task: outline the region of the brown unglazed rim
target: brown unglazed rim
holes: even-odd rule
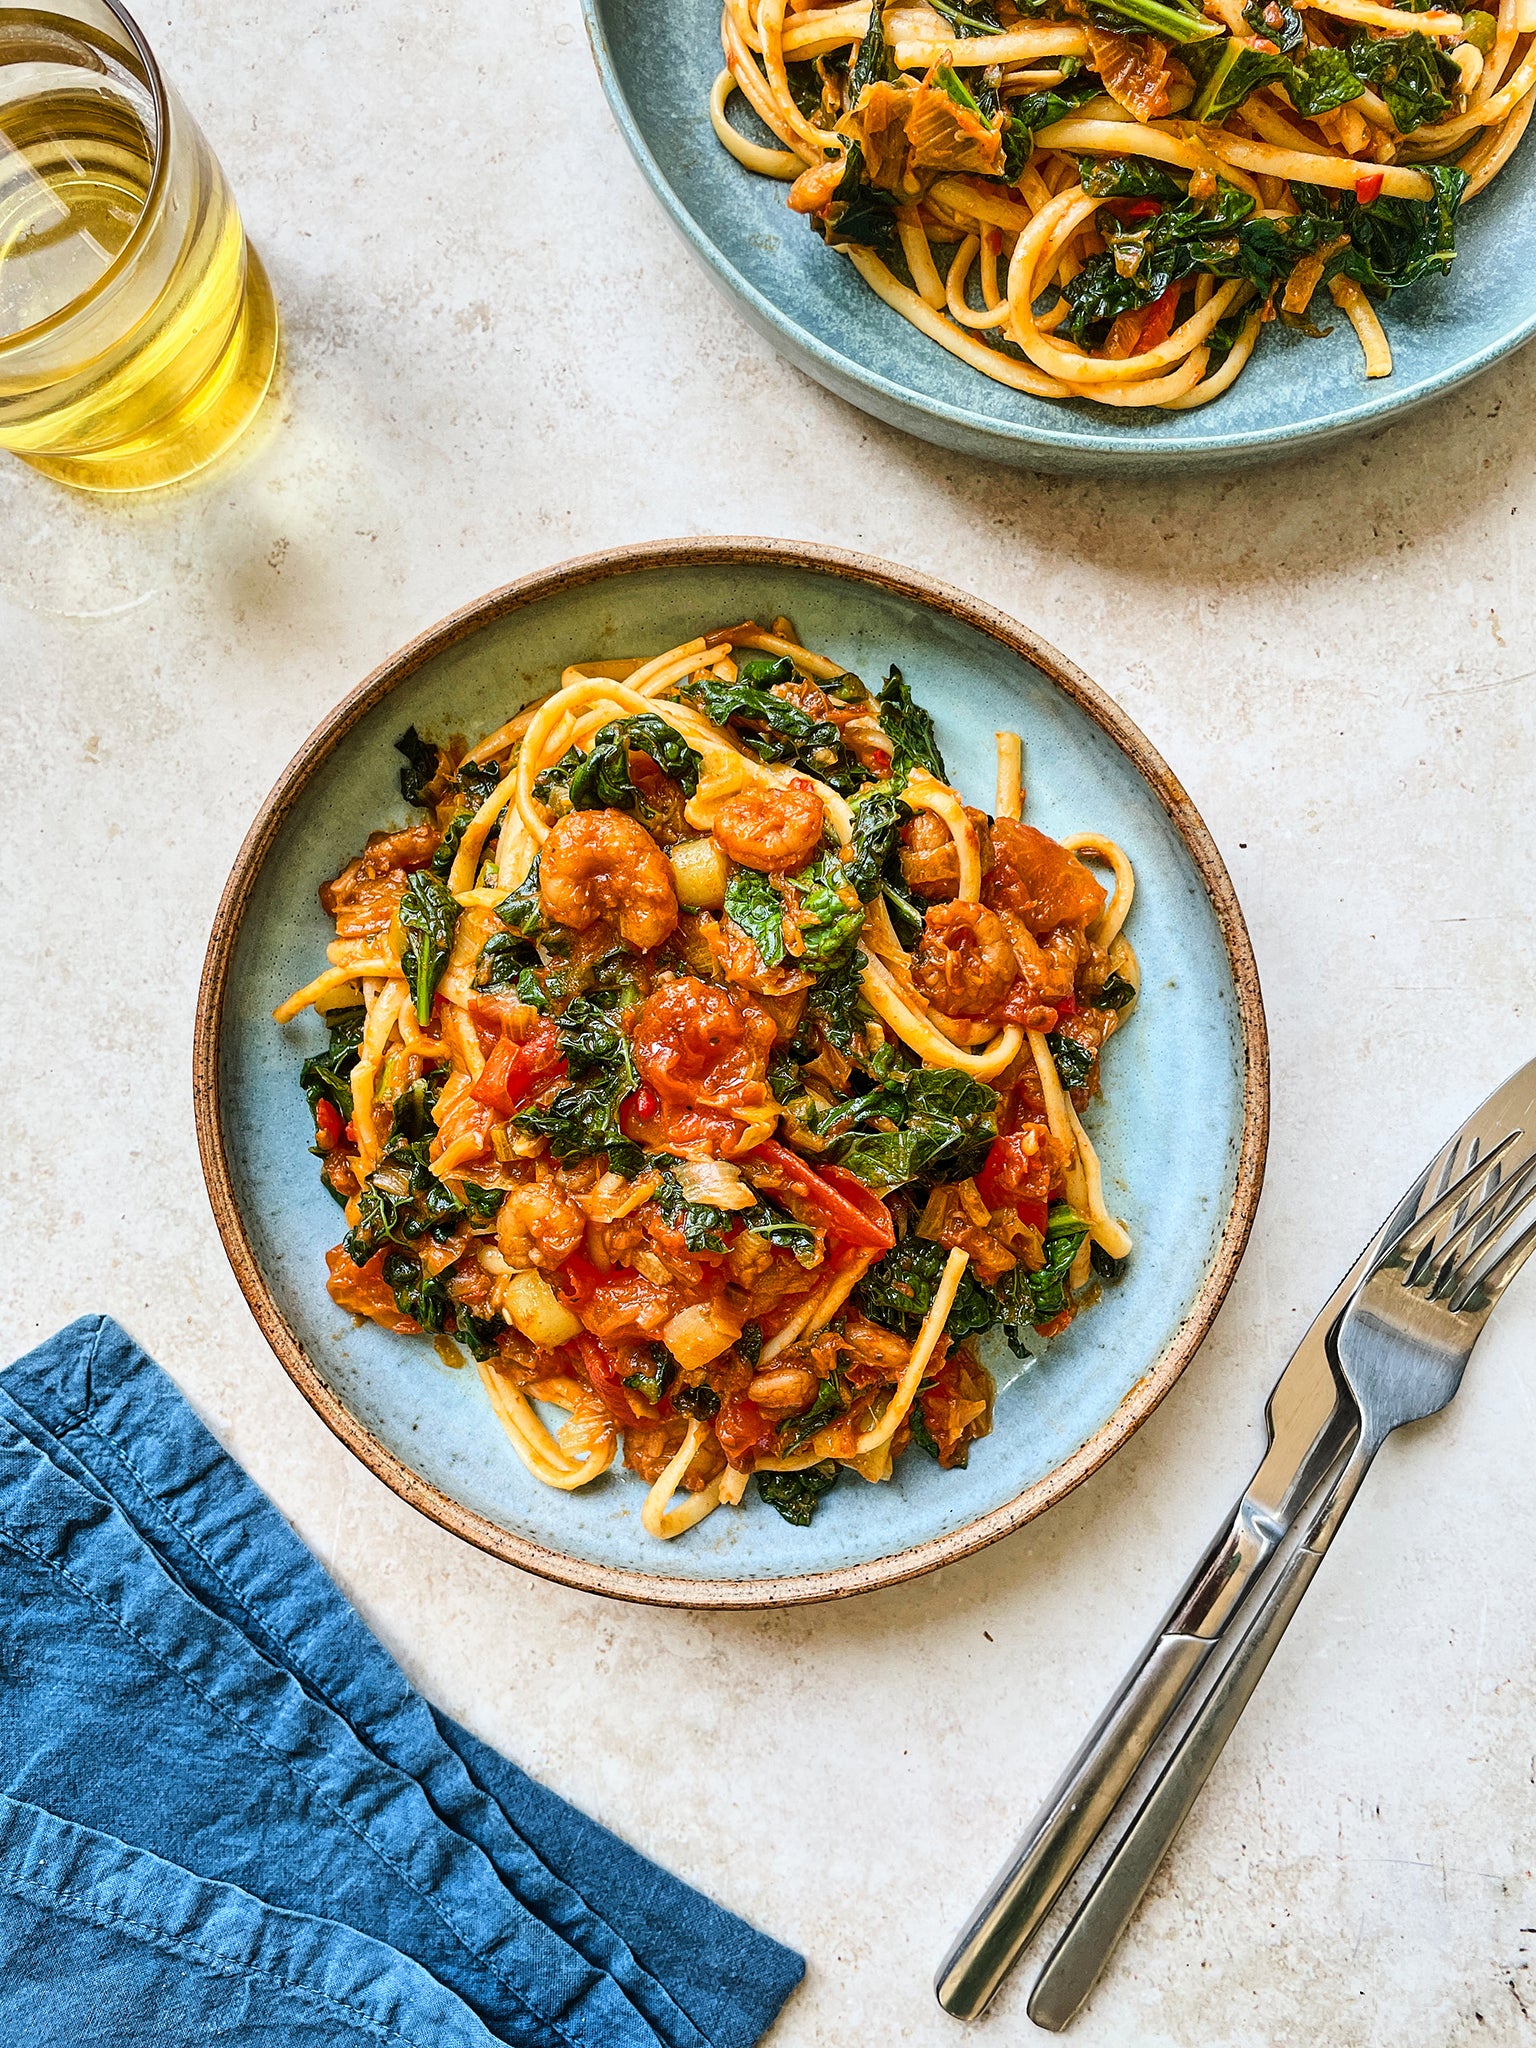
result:
[[[515,581],[452,614],[385,661],[320,723],[283,772],[245,838],[218,907],[200,986],[194,1041],[194,1102],[200,1155],[216,1223],[245,1299],[282,1365],[322,1420],[386,1485],[436,1523],[496,1557],[573,1588],[657,1605],[725,1609],[771,1608],[845,1597],[912,1579],[978,1551],[1053,1506],[1114,1454],[1161,1402],[1205,1337],[1236,1272],[1250,1233],[1262,1181],[1269,1122],[1268,1035],[1250,939],[1226,868],[1197,809],[1155,749],[1112,699],[1053,648],[1001,611],[924,575],[837,548],[756,538],[690,539],[641,543],[584,557]],[[265,858],[311,776],[366,716],[401,683],[442,652],[480,630],[552,595],[641,570],[734,565],[806,570],[871,585],[965,623],[1025,658],[1107,733],[1152,788],[1196,866],[1219,923],[1234,979],[1244,1048],[1244,1127],[1234,1197],[1218,1249],[1195,1302],[1170,1342],[1104,1425],[1063,1463],[1012,1500],[952,1532],[879,1560],[789,1578],[702,1581],[620,1569],[568,1557],[506,1530],[452,1498],[408,1468],[351,1413],[328,1385],[282,1315],[252,1251],[236,1200],[223,1136],[219,1053],[225,1000],[240,923]]]

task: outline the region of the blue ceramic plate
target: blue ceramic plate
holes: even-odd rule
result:
[[[487,596],[399,653],[328,717],[286,771],[244,844],[215,923],[198,1011],[197,1080],[200,1145],[216,1215],[243,1290],[279,1357],[323,1418],[380,1476],[428,1514],[491,1552],[566,1583],[632,1598],[695,1605],[769,1605],[862,1590],[933,1568],[1021,1525],[1100,1464],[1157,1404],[1205,1333],[1241,1256],[1258,1194],[1268,1115],[1263,1017],[1248,939],[1222,863],[1187,798],[1141,735],[1090,682],[1013,621],[960,593],[857,556],[769,541],[656,543],[567,565]],[[357,1324],[327,1297],[323,1254],[340,1236],[340,1217],[306,1150],[313,1134],[296,1069],[324,1037],[312,1014],[279,1029],[271,1010],[314,973],[333,931],[315,896],[377,826],[404,819],[393,740],[406,727],[478,735],[555,686],[567,661],[661,651],[719,623],[789,614],[805,641],[870,677],[896,661],[936,720],[945,757],[962,790],[989,804],[999,726],[1025,735],[1029,816],[1053,833],[1101,827],[1127,847],[1139,874],[1130,930],[1144,969],[1143,1001],[1105,1056],[1105,1098],[1090,1111],[1113,1205],[1124,1213],[1137,1245],[1123,1279],[1025,1371],[1002,1353],[995,1430],[954,1473],[911,1455],[878,1487],[845,1476],[806,1530],[790,1526],[755,1495],[665,1546],[641,1529],[642,1482],[614,1473],[571,1495],[533,1481],[502,1434],[474,1370],[446,1368],[428,1343]]]
[[[641,169],[682,235],[749,322],[799,367],[834,392],[888,423],[963,454],[1054,472],[1160,472],[1258,462],[1379,425],[1464,382],[1536,333],[1536,267],[1517,258],[1536,233],[1536,143],[1527,143],[1461,218],[1458,260],[1450,275],[1396,298],[1384,317],[1397,365],[1391,378],[1366,383],[1358,344],[1342,314],[1322,342],[1270,329],[1231,393],[1193,412],[1113,411],[1084,403],[1040,401],[1006,389],[960,363],[878,300],[850,266],[786,209],[784,185],[748,172],[725,153],[709,124],[708,93],[721,64],[718,0],[581,0],[609,105]],[[772,142],[737,95],[730,118],[754,137]]]

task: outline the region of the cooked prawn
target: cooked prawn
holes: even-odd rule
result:
[[[980,903],[954,902],[937,904],[929,910],[913,961],[912,976],[916,987],[947,1017],[980,1017],[992,1011],[1006,997],[1018,975],[1019,965],[1005,925],[997,914]]]
[[[641,951],[662,945],[678,925],[679,907],[669,865],[657,842],[634,818],[614,810],[580,810],[561,818],[549,832],[541,856],[539,890],[541,908],[550,919],[580,932],[605,915],[615,917],[621,939]]]
[[[753,788],[741,792],[725,801],[716,815],[712,833],[718,845],[736,864],[766,873],[787,873],[802,866],[813,857],[821,843],[826,815],[822,800],[811,788],[796,784],[784,789]]]
[[[714,1107],[765,1100],[766,1065],[777,1035],[773,1018],[749,999],[691,977],[679,977],[660,986],[639,1009],[633,1028],[633,1052],[637,1071],[664,1102]]]
[[[554,1270],[583,1242],[588,1221],[582,1211],[550,1181],[520,1185],[508,1193],[496,1216],[497,1245],[507,1264],[517,1269]]]

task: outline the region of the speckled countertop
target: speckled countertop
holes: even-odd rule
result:
[[[222,155],[274,278],[289,336],[281,393],[241,461],[195,488],[127,504],[81,499],[0,460],[0,741],[7,819],[0,988],[8,1066],[0,1355],[13,1355],[77,1312],[109,1309],[154,1351],[432,1697],[645,1848],[809,1955],[809,1976],[772,2035],[774,2048],[958,2043],[928,1988],[938,1955],[1252,1466],[1266,1392],[1296,1335],[1408,1176],[1477,1098],[1536,1047],[1533,665],[1536,353],[1382,435],[1268,474],[1120,487],[971,468],[868,422],[778,363],[691,267],[611,129],[571,0],[496,9],[154,0],[138,17]],[[950,579],[1026,619],[1118,697],[1183,777],[1227,857],[1253,929],[1274,1038],[1274,1140],[1253,1246],[1211,1340],[1150,1425],[1097,1478],[1027,1532],[938,1577],[842,1606],[761,1617],[642,1611],[563,1591],[488,1561],[409,1511],[334,1443],[288,1383],[236,1294],[201,1191],[188,1095],[193,998],[210,916],[240,837],[276,773],[320,714],[391,649],[455,605],[512,576],[610,543],[694,531],[767,533],[853,545]],[[1392,1444],[1075,2041],[1090,2048],[1500,2048],[1536,2037],[1533,1727],[1536,1723],[1536,1285],[1527,1278],[1493,1324],[1452,1410]],[[975,2038],[1031,2039],[1017,1979]]]

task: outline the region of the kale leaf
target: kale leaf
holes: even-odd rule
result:
[[[909,1235],[871,1267],[853,1291],[856,1305],[868,1319],[909,1338],[915,1337],[932,1303],[949,1254],[941,1245]],[[999,1321],[999,1306],[967,1266],[944,1327],[955,1341],[970,1334],[984,1334]]]
[[[855,890],[861,902],[868,903],[881,891],[884,869],[897,848],[901,829],[914,815],[910,807],[886,787],[878,787],[865,793],[853,808],[853,858],[845,870],[845,877]]]
[[[862,998],[862,977],[866,962],[864,954],[856,949],[848,962],[819,977],[807,995],[807,1015],[816,1019],[832,1045],[847,1055],[855,1054],[864,1019],[871,1014]]]
[[[1028,1273],[1020,1263],[998,1286],[1005,1306],[1005,1322],[1011,1320],[1008,1311],[1015,1308],[1031,1325],[1049,1321],[1070,1305],[1069,1272],[1088,1229],[1087,1222],[1065,1202],[1051,1204],[1044,1243],[1046,1265],[1039,1271]]]
[[[439,878],[426,869],[411,874],[397,915],[408,940],[401,959],[419,1021],[424,1027],[430,1022],[434,993],[450,956],[461,907]]]
[[[601,728],[586,753],[574,747],[535,780],[532,792],[539,801],[554,810],[618,809],[648,819],[655,815],[632,779],[629,766],[629,752],[644,753],[690,797],[696,792],[703,758],[658,714],[643,714],[613,721]]]
[[[1226,33],[1224,25],[1209,21],[1192,5],[1185,6],[1182,0],[1095,0],[1088,11],[1091,20],[1103,19],[1103,25],[1122,32],[1127,22],[1151,32],[1165,41],[1179,47],[1206,41]]]
[[[455,1336],[464,1344],[475,1360],[485,1360],[494,1356],[497,1350],[496,1335],[507,1326],[498,1316],[481,1317],[461,1304],[455,1302],[453,1310]]]
[[[1428,275],[1448,270],[1456,256],[1455,235],[1457,212],[1468,182],[1467,173],[1452,164],[1419,165],[1431,181],[1435,193],[1428,202],[1382,197],[1364,206],[1353,195],[1296,187],[1298,200],[1329,228],[1343,227],[1351,244],[1330,263],[1324,275],[1346,274],[1366,289],[1383,296],[1416,283]]]
[[[917,1066],[883,1080],[871,1091],[835,1108],[821,1127],[821,1135],[831,1140],[826,1156],[880,1195],[914,1181],[926,1183],[962,1180],[978,1171],[996,1134],[997,1091],[959,1071]]]
[[[849,905],[841,894],[848,885],[848,871],[837,854],[828,852],[790,879],[801,893],[801,938],[803,967],[816,975],[844,966],[850,958],[864,923],[863,903]]]
[[[783,932],[784,900],[766,877],[753,870],[739,868],[731,876],[727,886],[724,905],[725,913],[753,942],[766,968],[770,969],[782,963],[786,951]]]
[[[840,1467],[831,1459],[794,1472],[762,1471],[755,1475],[760,1496],[787,1521],[797,1526],[807,1526],[812,1520],[820,1498],[834,1487]]]
[[[405,764],[399,772],[399,786],[406,803],[419,807],[423,805],[425,791],[437,777],[440,760],[440,749],[432,743],[423,739],[412,724],[394,743],[396,749],[404,758]]]
[[[873,185],[866,175],[862,150],[856,142],[846,149],[842,177],[823,213],[806,216],[811,226],[832,247],[850,245],[868,247],[887,259],[898,255],[900,247],[893,195]]]
[[[760,657],[742,661],[736,681],[729,683],[706,677],[682,686],[679,695],[699,708],[759,759],[775,764],[798,766],[843,794],[850,794],[871,778],[843,744],[838,727],[830,721],[814,719],[798,705],[773,693],[775,688],[796,680],[793,662],[787,657]]]
[[[412,1317],[424,1332],[442,1331],[451,1305],[441,1276],[426,1274],[420,1259],[410,1252],[394,1250],[383,1259],[382,1273],[393,1294],[397,1308],[401,1314]]]
[[[931,715],[915,703],[900,670],[893,665],[878,698],[878,720],[893,746],[893,759],[888,778],[895,789],[902,789],[913,766],[924,767],[940,781],[948,780]]]
[[[672,1396],[674,1408],[682,1414],[704,1420],[710,1420],[718,1413],[721,1405],[720,1396],[707,1383],[694,1386],[682,1386],[675,1389]]]
[[[664,1169],[653,1199],[669,1228],[678,1233],[689,1251],[723,1253],[728,1249],[725,1235],[733,1220],[733,1214],[716,1206],[693,1201],[686,1197],[675,1175],[677,1160],[666,1158],[652,1162]]]
[[[632,1179],[641,1169],[644,1156],[641,1147],[624,1138],[619,1123],[619,1106],[638,1084],[628,1038],[600,1007],[580,996],[571,1001],[557,1023],[562,1051],[570,1078],[547,1106],[527,1109],[512,1120],[518,1130],[547,1138],[551,1155],[559,1161],[578,1160],[606,1153],[610,1169]]]
[[[1379,90],[1399,133],[1406,134],[1421,126],[1442,119],[1451,109],[1453,91],[1459,81],[1459,70],[1431,38],[1417,31],[1404,35],[1372,39],[1362,32],[1352,37],[1347,47],[1350,65],[1359,77]]]
[[[1275,43],[1283,55],[1292,56],[1306,45],[1306,34],[1300,13],[1284,0],[1249,0],[1243,11],[1243,19],[1256,36],[1261,36]]]
[[[1022,95],[1008,102],[1006,123],[1003,129],[1004,171],[1009,182],[1016,180],[1024,168],[1033,150],[1035,133],[1041,127],[1069,117],[1102,90],[1098,80],[1093,78],[1046,88]]]
[[[1057,1031],[1047,1035],[1046,1042],[1052,1054],[1062,1086],[1069,1091],[1087,1086],[1091,1079],[1095,1064],[1095,1054],[1076,1037]]]
[[[352,1118],[353,1106],[350,1076],[356,1064],[367,1013],[360,1006],[330,1012],[326,1019],[329,1030],[329,1042],[325,1051],[306,1058],[300,1069],[299,1079],[313,1115],[322,1099],[330,1101],[345,1123]]]
[[[882,9],[872,8],[868,27],[848,72],[847,104],[854,107],[867,86],[878,81],[892,81],[896,75],[894,60],[883,32]]]
[[[738,1212],[744,1231],[751,1232],[771,1244],[790,1251],[800,1265],[808,1270],[815,1267],[820,1257],[815,1228],[792,1218],[764,1197],[750,1211]]]
[[[355,1265],[362,1266],[386,1245],[411,1246],[427,1236],[440,1243],[449,1239],[469,1213],[469,1206],[433,1171],[429,1161],[430,1136],[425,1132],[412,1136],[413,1121],[403,1116],[397,1103],[397,1127],[360,1192],[357,1219],[344,1240],[344,1248]]]
[[[1343,51],[1320,47],[1312,48],[1299,63],[1284,53],[1266,52],[1229,40],[1210,54],[1197,97],[1190,111],[1194,118],[1218,125],[1255,90],[1267,83],[1281,83],[1297,111],[1309,119],[1332,111],[1359,97],[1366,88]]]
[[[659,1403],[678,1370],[676,1362],[661,1344],[653,1343],[649,1348],[648,1365],[624,1376],[624,1385],[638,1392],[647,1403],[653,1406]]]

